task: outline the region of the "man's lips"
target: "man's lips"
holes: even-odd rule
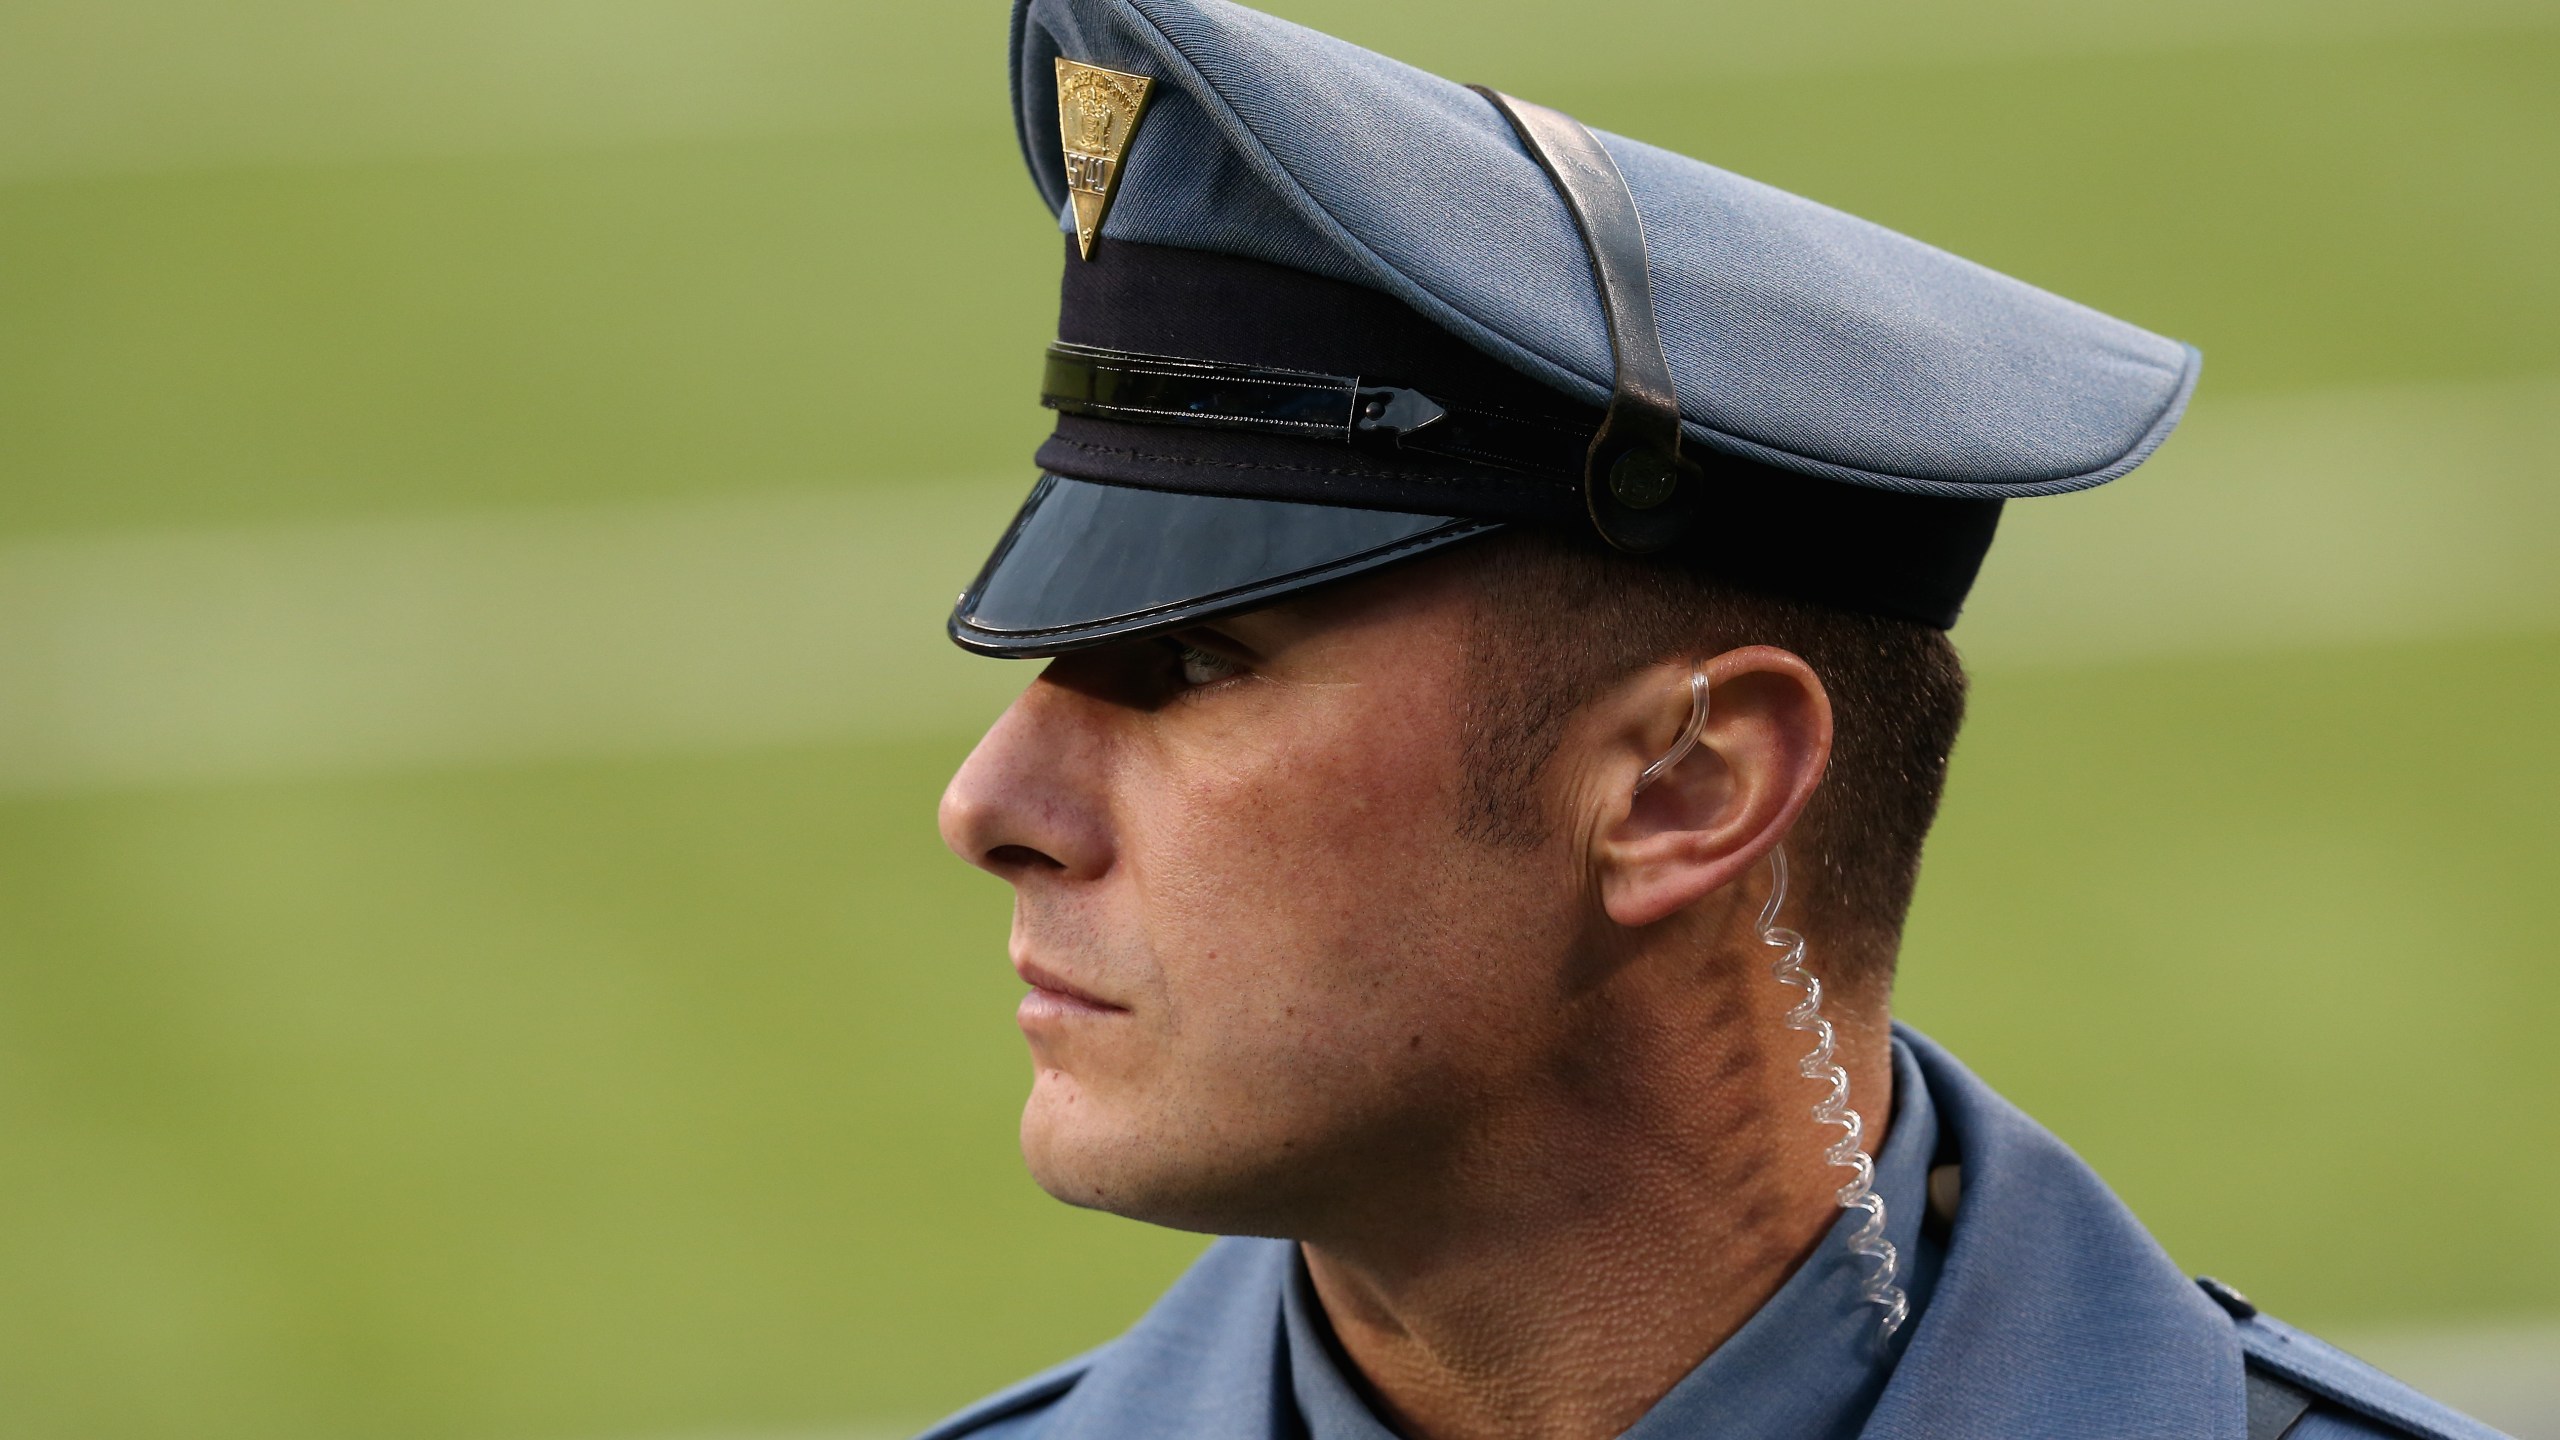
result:
[[[1027,1019],[1036,1009],[1044,1013],[1055,1012],[1126,1013],[1127,1007],[1109,1001],[1028,960],[1016,959],[1014,968],[1019,978],[1032,988],[1032,993],[1024,997],[1021,1014]]]

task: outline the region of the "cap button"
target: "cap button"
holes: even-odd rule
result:
[[[2254,1303],[2236,1289],[2210,1276],[2197,1277],[2196,1283],[2204,1293],[2236,1320],[2245,1321],[2252,1319],[2259,1313]]]
[[[1609,481],[1612,496],[1630,509],[1645,510],[1656,508],[1670,499],[1677,485],[1677,475],[1668,458],[1640,446],[1623,453],[1611,467]]]

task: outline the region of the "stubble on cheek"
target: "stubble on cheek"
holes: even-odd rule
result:
[[[1232,1186],[1236,1205],[1299,1206],[1320,1203],[1312,1192],[1439,1142],[1472,1039],[1480,1037],[1487,991],[1475,969],[1492,937],[1476,926],[1492,920],[1480,866],[1456,863],[1478,849],[1457,838],[1454,800],[1430,769],[1382,744],[1322,743],[1318,735],[1304,748],[1186,793],[1172,826],[1145,850],[1151,945],[1163,959],[1175,1015],[1165,1034],[1164,1092],[1153,1099],[1167,1162],[1192,1165],[1204,1190]],[[1283,1223],[1267,1214],[1230,1217],[1229,1228]]]
[[[1270,690],[1210,698],[1162,742],[1121,752],[1138,762],[1114,781],[1115,868],[1104,907],[1079,911],[1073,944],[1118,951],[1150,980],[1131,1015],[1057,1050],[1025,1112],[1024,1147],[1045,1187],[1067,1200],[1188,1228],[1277,1234],[1327,1181],[1370,1167],[1445,1118],[1451,1080],[1486,996],[1470,970],[1490,938],[1482,875],[1452,860],[1479,849],[1459,837],[1458,722],[1450,681],[1416,660],[1431,638],[1408,626],[1346,683],[1247,682]],[[1050,917],[1030,916],[1041,940]]]

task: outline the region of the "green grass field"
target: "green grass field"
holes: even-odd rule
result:
[[[1043,428],[1029,395],[1060,251],[1011,149],[999,6],[433,3],[403,13],[261,0],[216,23],[165,0],[43,1],[0,14],[0,1384],[12,1437],[607,1440],[896,1428],[1109,1336],[1199,1243],[1053,1206],[1019,1173],[1003,890],[941,853],[932,801],[1015,672],[945,653],[934,628]],[[1283,12],[1841,205],[2205,347],[2210,361],[2192,432],[2124,487],[2017,516],[1960,639],[1983,669],[1904,967],[1903,1008],[2098,1163],[2177,1254],[2304,1323],[2348,1328],[2560,1316],[2560,1061],[2554,857],[2560,855],[2560,278],[2560,20],[2544,5],[1816,5],[1758,17],[1659,2],[1326,4]],[[1639,70],[1608,73],[1574,31],[1617,15],[1660,27]],[[953,375],[1017,403],[962,413]]]

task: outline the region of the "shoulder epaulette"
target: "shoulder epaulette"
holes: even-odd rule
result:
[[[2500,1432],[2453,1409],[2343,1351],[2263,1313],[2236,1290],[2206,1276],[2197,1283],[2233,1318],[2249,1372],[2250,1440],[2279,1440],[2325,1408],[2334,1408],[2417,1440],[2507,1440]]]

